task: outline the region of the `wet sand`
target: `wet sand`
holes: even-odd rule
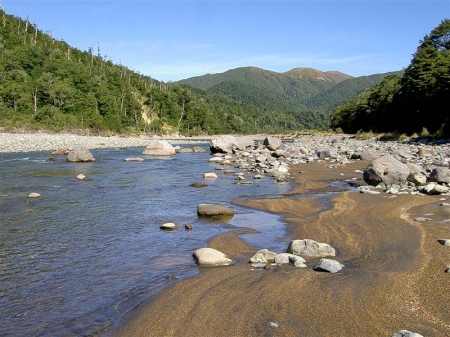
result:
[[[252,270],[247,261],[257,250],[238,237],[243,231],[232,232],[215,238],[207,245],[225,252],[238,263],[234,266],[204,269],[197,275],[174,285],[140,307],[133,318],[117,332],[117,336],[350,336],[390,336],[397,331],[405,329],[427,336],[450,336],[450,275],[444,272],[450,261],[450,247],[441,246],[436,240],[450,237],[450,223],[440,223],[450,217],[450,206],[440,206],[440,197],[430,196],[399,195],[395,197],[389,194],[369,195],[349,191],[337,194],[330,198],[312,196],[317,193],[331,191],[330,182],[362,176],[356,169],[362,170],[368,163],[358,162],[335,168],[328,167],[331,163],[322,162],[294,166],[290,175],[299,183],[286,198],[259,200],[236,200],[238,204],[284,215],[287,225],[286,248],[291,239],[310,239],[331,244],[337,251],[336,259],[346,266],[337,274],[322,273],[311,270],[317,260],[307,259],[308,268],[300,269],[290,266],[275,267],[269,270]],[[417,222],[415,217],[431,217],[433,221]]]

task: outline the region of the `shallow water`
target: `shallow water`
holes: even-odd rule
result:
[[[209,185],[201,189],[188,186],[195,181],[204,181],[203,173],[213,171],[216,164],[208,164],[209,153],[179,154],[170,158],[148,158],[143,162],[124,162],[123,158],[139,156],[143,148],[101,149],[91,151],[97,160],[92,163],[67,163],[64,156],[52,156],[45,152],[0,154],[0,336],[84,336],[101,331],[106,331],[118,324],[128,311],[175,280],[197,273],[198,269],[192,257],[193,250],[206,246],[208,239],[237,227],[255,228],[261,234],[245,235],[245,239],[258,248],[266,248],[281,251],[287,244],[276,240],[284,235],[284,225],[277,216],[232,205],[231,199],[248,198],[280,197],[291,188],[287,183],[280,184],[267,177],[248,185],[235,183],[234,177],[217,172],[219,179],[205,181]],[[196,212],[198,203],[218,203],[234,208],[236,215],[227,223],[212,223],[198,218]],[[166,222],[176,222],[180,228],[171,232],[160,231],[159,226]],[[42,197],[35,199],[26,198],[29,192],[38,192]],[[194,227],[193,231],[185,231],[183,226],[188,223]],[[80,172],[86,176],[86,180],[75,179]]]

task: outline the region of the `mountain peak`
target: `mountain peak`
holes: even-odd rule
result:
[[[294,68],[288,71],[283,73],[284,75],[301,79],[308,78],[313,78],[324,81],[329,82],[336,83],[336,84],[352,77],[352,76],[343,73],[338,71],[330,71],[324,72],[313,68],[309,68],[297,67],[299,68]]]

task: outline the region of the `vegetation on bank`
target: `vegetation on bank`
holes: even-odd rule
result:
[[[421,41],[411,62],[402,75],[393,74],[384,78],[382,82],[358,97],[336,108],[331,117],[331,127],[339,128],[348,133],[355,133],[359,131],[388,132],[405,133],[410,135],[415,133],[425,135],[439,137],[450,137],[450,20],[446,19]]]

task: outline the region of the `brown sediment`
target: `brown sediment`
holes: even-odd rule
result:
[[[319,273],[311,270],[316,260],[308,260],[308,268],[302,269],[286,266],[265,270],[252,270],[246,262],[229,267],[202,269],[200,274],[176,284],[157,296],[118,332],[118,336],[391,336],[394,332],[404,329],[420,333],[425,336],[450,336],[450,277],[443,272],[450,261],[450,249],[439,244],[437,239],[450,237],[450,223],[440,223],[450,217],[449,208],[440,206],[439,197],[402,195],[394,197],[390,194],[368,195],[351,192],[341,193],[331,198],[331,207],[324,207],[321,198],[303,195],[328,190],[330,181],[362,176],[354,170],[366,167],[362,162],[331,168],[326,162],[295,166],[290,171],[298,184],[291,193],[295,198],[235,201],[242,205],[285,215],[288,229],[287,245],[290,239],[308,238],[331,244],[337,251],[336,259],[346,267],[338,274]],[[238,261],[247,261],[256,250],[238,237],[243,231],[236,231],[217,237],[209,242],[209,246],[220,250]],[[433,221],[419,222],[413,218],[429,214]]]

